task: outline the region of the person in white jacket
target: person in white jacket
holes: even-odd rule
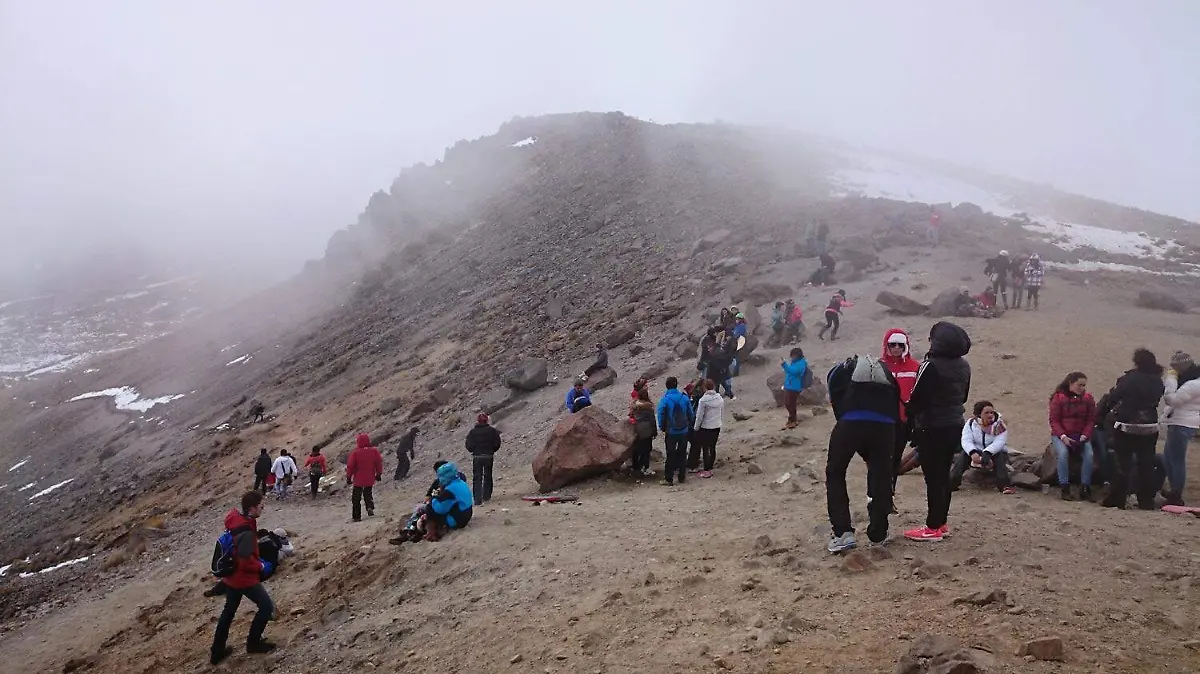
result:
[[[702,478],[711,478],[716,456],[716,447],[721,429],[725,404],[724,399],[715,389],[716,385],[714,381],[707,378],[704,382],[705,392],[698,402],[693,429],[694,433],[694,441],[699,445],[703,458],[703,468],[697,475]]]
[[[964,474],[968,467],[992,471],[995,477],[998,489],[1005,494],[1015,493],[1010,480],[1007,446],[1008,430],[1001,416],[990,401],[983,400],[976,403],[973,409],[973,416],[964,423],[961,438],[962,451],[956,458],[951,470],[951,488],[955,490],[960,486]]]
[[[1189,355],[1177,350],[1170,360],[1170,367],[1164,379],[1165,392],[1163,421],[1167,427],[1166,438],[1163,451],[1163,459],[1170,491],[1165,493],[1168,505],[1184,506],[1183,493],[1186,482],[1186,456],[1188,445],[1200,426],[1200,369]]]
[[[297,465],[285,448],[277,459],[273,462],[271,471],[276,478],[275,487],[276,495],[280,498],[286,498],[291,482],[298,473]]]

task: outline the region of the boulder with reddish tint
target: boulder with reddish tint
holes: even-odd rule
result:
[[[534,478],[542,492],[547,492],[618,469],[631,458],[634,429],[627,420],[619,418],[595,406],[591,406],[563,418],[554,429],[542,450],[535,456],[532,466]]]

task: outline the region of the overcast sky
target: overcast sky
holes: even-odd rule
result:
[[[319,257],[330,232],[353,221],[372,191],[387,187],[403,165],[436,159],[459,138],[484,136],[514,114],[616,109],[661,120],[727,121],[781,125],[958,161],[1140,207],[1200,220],[1200,2],[1100,0],[895,2],[719,2],[713,1],[505,2],[128,1],[0,0],[0,249],[25,256],[48,245],[80,245],[113,230],[198,251],[220,245],[239,255]]]

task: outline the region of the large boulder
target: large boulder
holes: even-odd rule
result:
[[[505,384],[511,388],[523,391],[534,391],[548,384],[548,362],[544,359],[532,358],[525,360],[505,377]]]
[[[640,376],[639,378],[647,380],[651,380],[665,373],[669,370],[669,365],[663,361],[657,361],[648,366],[647,368]]]
[[[674,346],[673,350],[675,355],[682,359],[688,359],[698,357],[698,345],[690,340],[688,339],[683,339]]]
[[[480,411],[490,415],[510,405],[515,399],[512,389],[506,388],[495,388],[486,392],[481,396]]]
[[[833,255],[838,261],[847,263],[860,270],[868,268],[879,260],[875,243],[869,236],[855,236],[838,242]],[[844,268],[838,278],[845,276]]]
[[[604,341],[606,348],[612,349],[632,341],[636,336],[637,331],[635,327],[631,326],[622,326],[611,331],[606,337]]]
[[[587,387],[592,391],[598,391],[614,385],[617,379],[617,374],[615,370],[611,368],[604,368],[593,373],[587,380]]]
[[[706,235],[697,241],[693,246],[692,255],[717,247],[732,235],[732,231],[728,229],[718,229]]]
[[[438,409],[448,403],[453,396],[453,392],[449,387],[442,386],[435,389],[423,400],[416,405],[410,413],[409,418],[416,419],[426,415]]]
[[[745,316],[748,328],[747,332],[751,335],[757,334],[759,332],[763,322],[762,316],[758,308],[753,304],[751,304],[741,311]]]
[[[791,286],[784,284],[761,282],[747,285],[733,290],[731,294],[731,299],[735,304],[741,302],[754,305],[762,304],[790,296],[793,290]]]
[[[1186,313],[1189,307],[1183,301],[1176,297],[1160,291],[1154,290],[1143,290],[1139,292],[1136,302],[1137,306],[1152,309],[1180,313]]]
[[[984,215],[984,210],[979,206],[970,202],[961,202],[953,207],[953,212],[957,215],[970,218],[979,217]]]
[[[910,316],[923,315],[929,310],[928,306],[904,296],[884,290],[880,292],[875,301],[885,306],[894,313],[905,316]]]
[[[797,402],[802,405],[813,406],[823,406],[828,404],[828,390],[823,378],[814,372],[812,385],[801,392]],[[785,380],[784,372],[780,371],[769,376],[766,383],[773,397],[777,407],[782,407],[784,403],[783,385]]]
[[[620,419],[596,406],[592,406],[563,418],[553,430],[544,447],[534,458],[532,466],[534,478],[542,492],[548,492],[619,468],[630,459],[635,435],[633,428],[626,420]]]
[[[962,291],[958,288],[948,288],[937,295],[929,306],[928,313],[931,317],[939,318],[943,317],[954,316],[958,303],[958,298]]]

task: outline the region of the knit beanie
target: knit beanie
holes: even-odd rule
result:
[[[1181,351],[1175,351],[1170,360],[1170,366],[1178,372],[1190,368],[1194,363],[1193,358],[1189,355]]]

